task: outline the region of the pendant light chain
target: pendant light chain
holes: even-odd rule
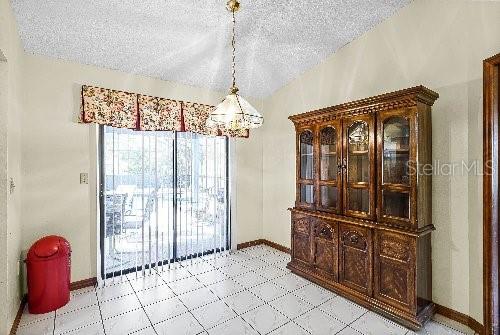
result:
[[[225,98],[211,113],[206,123],[211,127],[218,127],[232,131],[234,135],[239,131],[247,131],[251,128],[257,128],[261,126],[263,122],[263,116],[247,101],[238,94],[239,90],[236,85],[236,22],[235,13],[240,9],[240,4],[238,0],[228,0],[226,9],[231,12],[232,18],[232,34],[231,38],[232,56],[231,62],[232,68],[232,86],[229,93]]]
[[[235,88],[236,88],[236,72],[235,65],[236,67],[235,58],[235,27],[236,23],[235,16],[235,12],[236,11],[232,10],[232,57],[232,87]]]
[[[237,94],[238,89],[236,86],[236,72],[235,51],[235,28],[236,24],[235,15],[235,10],[232,10],[232,24],[233,22],[232,31],[232,91]],[[240,102],[237,95],[236,100],[238,104],[239,110],[241,114],[244,121],[247,121],[246,116],[244,112]],[[240,125],[237,123],[233,126],[237,127]]]

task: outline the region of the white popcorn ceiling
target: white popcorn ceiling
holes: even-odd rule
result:
[[[23,45],[27,52],[137,74],[144,75],[194,86],[226,91],[230,85],[230,41],[231,15],[225,9],[226,0],[113,0],[104,1],[88,0],[11,0],[16,16]],[[266,97],[397,11],[412,0],[241,0],[242,8],[236,13],[237,33],[237,83],[243,96]]]

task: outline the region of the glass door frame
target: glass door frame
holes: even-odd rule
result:
[[[142,271],[143,269],[142,265],[132,267],[107,273],[105,267],[105,233],[106,229],[105,210],[105,171],[104,164],[105,160],[104,153],[104,125],[98,125],[97,146],[98,164],[98,209],[99,254],[100,270],[100,279],[106,279],[116,277],[130,273]],[[173,226],[172,247],[173,253],[170,259],[165,259],[144,265],[144,270],[151,268],[169,264],[178,261],[195,258],[211,254],[217,252],[230,250],[232,245],[232,210],[231,197],[232,183],[231,179],[232,173],[231,159],[232,147],[228,137],[225,138],[226,154],[226,201],[226,213],[227,211],[225,233],[226,239],[224,249],[216,248],[188,255],[177,257],[177,240],[176,236],[178,228],[177,219],[177,215],[173,215]],[[174,144],[172,157],[175,167],[177,164],[177,146],[178,132],[174,132]],[[177,168],[175,168],[173,181],[174,191],[173,195],[177,194]],[[174,196],[172,202],[174,213],[177,213],[177,197]]]
[[[376,180],[375,141],[375,116],[372,114],[363,114],[343,118],[342,128],[343,162],[343,213],[350,216],[372,220],[376,218],[376,204],[375,200],[376,188]],[[349,165],[350,161],[349,148],[349,129],[355,122],[365,122],[368,126],[368,156],[369,172],[368,185],[361,187],[352,187],[353,189],[358,188],[366,189],[368,192],[368,199],[369,205],[368,212],[349,210],[349,190],[351,187],[349,180]]]
[[[316,183],[316,207],[322,211],[330,212],[341,215],[343,206],[343,173],[344,175],[342,162],[343,158],[342,141],[342,120],[339,118],[321,124],[316,127],[317,148],[316,177],[315,179]],[[335,180],[322,180],[321,172],[322,166],[322,151],[321,134],[322,130],[329,127],[335,129],[336,133],[336,141],[337,163],[337,175]],[[337,208],[322,206],[322,199],[321,188],[324,186],[336,187],[337,191]]]
[[[377,164],[378,176],[377,195],[378,221],[394,225],[403,226],[408,228],[412,228],[416,226],[417,212],[417,204],[416,200],[417,194],[417,184],[418,166],[416,166],[417,158],[416,147],[417,149],[416,116],[415,110],[411,109],[384,110],[378,114],[377,125]],[[384,183],[383,178],[384,146],[384,123],[391,118],[401,118],[408,121],[409,131],[409,167],[410,171],[409,176],[409,185],[402,184]],[[409,195],[409,218],[396,217],[384,214],[384,207],[383,192],[386,191],[400,193],[404,193]]]
[[[317,136],[316,127],[302,127],[296,129],[296,202],[295,206],[300,208],[315,209],[317,201],[317,179],[318,177],[316,169],[318,165],[317,162],[318,153],[317,148]],[[313,152],[312,155],[313,161],[312,174],[312,179],[302,179],[301,176],[302,171],[301,166],[301,158],[302,160],[301,151],[301,140],[300,138],[302,133],[307,132],[305,131],[311,132],[313,136],[312,148]],[[301,185],[312,185],[313,189],[313,199],[312,203],[309,203],[301,201]]]

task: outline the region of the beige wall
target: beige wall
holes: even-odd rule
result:
[[[8,65],[3,59],[3,54],[0,54],[1,59],[0,62],[0,191],[0,254],[7,254],[7,198],[8,200],[7,187],[8,174],[7,167],[7,113],[8,99],[6,95],[8,86],[7,82],[8,80]],[[8,266],[8,258],[3,256],[0,260],[0,296],[7,296],[8,292],[8,285],[7,278],[8,274],[7,270]],[[4,306],[0,308],[0,333],[5,333],[7,321],[7,308]]]
[[[319,65],[308,71],[264,101],[266,119],[263,142],[273,144],[263,146],[263,205],[264,238],[286,245],[290,243],[290,219],[286,208],[292,206],[294,201],[294,129],[287,116],[360,98],[422,84],[438,92],[440,96],[433,109],[433,158],[445,163],[476,162],[481,166],[482,124],[482,60],[500,51],[500,3],[492,1],[452,1],[416,0],[395,15],[337,52]],[[433,295],[436,302],[464,313],[482,322],[482,196],[480,175],[458,175],[451,176],[435,176],[433,180],[433,221],[437,229],[433,236]]]
[[[21,191],[20,164],[21,138],[20,119],[21,83],[22,51],[19,40],[14,19],[7,0],[1,0],[0,5],[0,52],[2,56],[0,62],[0,114],[2,119],[0,129],[0,253],[6,257],[1,256],[0,267],[0,296],[4,299],[0,305],[0,334],[7,334],[19,306],[20,293],[19,267],[18,262],[21,249],[21,236],[20,211]],[[8,181],[12,177],[17,187],[13,194],[8,194]]]
[[[95,127],[75,123],[80,101],[79,91],[82,84],[86,84],[183,100],[212,104],[216,104],[224,94],[144,77],[36,56],[26,55],[24,62],[24,87],[27,93],[23,105],[23,149],[22,153],[23,175],[23,205],[24,211],[22,219],[23,246],[27,249],[36,239],[48,234],[59,234],[68,238],[73,249],[72,280],[85,279],[96,275],[97,225],[95,208],[95,182],[88,185],[79,185],[79,172],[89,172],[91,181],[96,180]],[[239,139],[233,141],[235,148],[236,198],[234,223],[238,242],[259,238],[262,234],[262,162],[262,148],[258,129],[249,140]]]

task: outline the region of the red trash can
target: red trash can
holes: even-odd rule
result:
[[[29,250],[26,261],[27,267],[28,301],[28,308],[30,313],[35,314],[41,314],[53,311],[67,304],[70,298],[70,280],[71,250],[69,242],[61,236],[47,236],[35,242]]]

